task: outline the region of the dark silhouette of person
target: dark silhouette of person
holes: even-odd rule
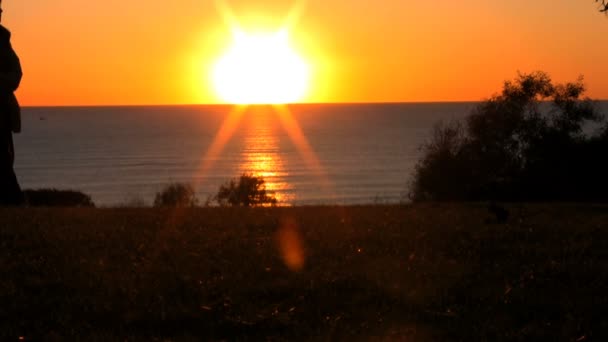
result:
[[[2,13],[2,0],[0,0],[0,205],[5,206],[15,206],[24,204],[24,198],[14,170],[14,147],[12,133],[20,131],[20,118],[19,105],[14,93],[20,84],[22,73],[20,62],[18,57],[12,47],[10,39],[11,35],[10,31],[1,25]]]

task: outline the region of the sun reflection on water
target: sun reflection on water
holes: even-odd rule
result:
[[[290,205],[295,201],[296,197],[292,185],[288,183],[287,178],[288,174],[285,162],[281,157],[278,135],[274,132],[278,128],[276,115],[271,108],[267,107],[265,112],[260,107],[247,113],[250,120],[246,123],[246,132],[244,138],[244,148],[242,152],[241,163],[239,166],[239,174],[245,173],[263,177],[265,181],[267,191],[277,199],[279,205]]]

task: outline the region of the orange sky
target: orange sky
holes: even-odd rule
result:
[[[290,29],[292,41],[299,53],[311,63],[313,70],[311,90],[305,102],[450,101],[481,100],[500,90],[503,81],[514,77],[518,71],[545,70],[558,82],[574,80],[582,73],[592,98],[608,99],[608,46],[605,42],[605,34],[608,30],[608,17],[600,14],[592,0],[520,0],[498,1],[476,0],[446,1],[412,0],[303,0],[296,4],[286,0],[225,0],[244,29],[278,29],[290,12],[299,14]],[[35,1],[31,0],[3,0],[3,24],[13,32],[13,45],[22,60],[24,78],[18,95],[22,105],[97,105],[215,103],[219,101],[208,81],[210,68],[230,42],[230,28],[213,0],[179,0],[170,2],[157,0],[112,0],[84,2],[72,0]],[[298,12],[291,12],[298,4],[302,9]]]

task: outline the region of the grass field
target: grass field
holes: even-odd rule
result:
[[[40,209],[34,208],[0,209],[0,340],[175,341],[221,340],[326,340],[491,341],[512,340],[608,341],[608,205],[538,204],[508,206],[510,215],[506,224],[493,223],[484,204],[428,204],[410,206],[297,207],[293,208],[101,209]]]

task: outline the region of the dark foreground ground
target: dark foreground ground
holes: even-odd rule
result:
[[[543,205],[509,206],[510,216],[505,225],[485,221],[490,216],[484,204],[409,206],[323,207],[255,209],[210,209],[176,210],[134,209],[0,209],[0,340],[175,341],[221,340],[318,340],[499,341],[503,340],[606,341],[608,337],[608,205]]]

